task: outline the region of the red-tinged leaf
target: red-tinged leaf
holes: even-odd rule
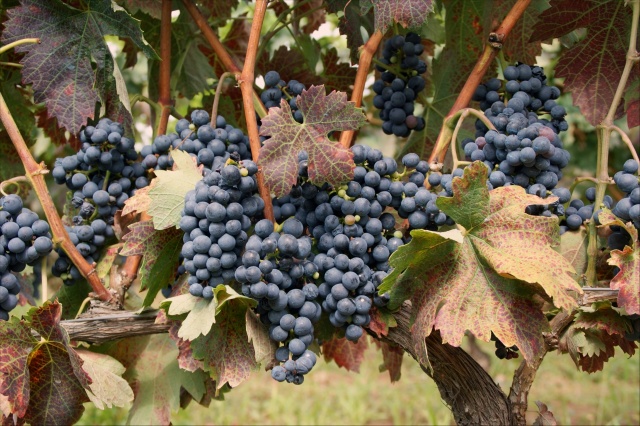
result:
[[[37,126],[42,129],[45,135],[49,137],[54,145],[60,146],[69,144],[74,150],[79,149],[81,144],[76,134],[66,132],[66,130],[60,126],[56,117],[55,116],[51,117],[48,114],[46,109],[43,109],[37,113]]]
[[[582,113],[592,125],[597,125],[603,120],[607,113],[612,101],[625,65],[631,26],[631,9],[624,2],[616,0],[586,0],[578,2],[571,0],[554,1],[551,7],[542,13],[532,35],[531,40],[546,40],[564,35],[579,28],[586,28],[587,34],[585,39],[564,52],[556,68],[556,77],[565,77],[565,90],[572,93],[574,104],[580,107]]]
[[[343,337],[344,338],[334,338],[322,344],[322,352],[324,355],[325,361],[335,361],[338,366],[344,368],[349,371],[358,372],[361,364],[364,358],[364,353],[368,346],[366,336],[362,336],[357,342],[352,342]]]
[[[323,7],[323,0],[313,0],[304,2],[299,0],[293,3],[300,6],[294,9],[294,19],[300,19],[304,17],[308,20],[302,27],[303,32],[306,34],[311,34],[321,26],[324,23],[326,18],[325,15],[326,13]]]
[[[333,90],[346,92],[350,91],[353,85],[357,71],[357,68],[353,67],[349,64],[344,62],[340,62],[337,50],[334,48],[330,48],[323,56],[322,60],[324,68],[322,75],[324,78],[324,83],[327,90]]]
[[[625,95],[625,110],[627,114],[627,124],[630,129],[640,125],[640,78],[637,77],[632,80],[630,79]],[[639,71],[637,69],[634,74],[638,75]],[[637,63],[634,68],[638,68]]]
[[[400,346],[391,343],[381,342],[379,344],[383,358],[383,363],[380,367],[380,372],[388,371],[391,383],[399,381],[401,377],[401,369],[404,351]]]
[[[125,201],[125,205],[122,211],[121,215],[135,214],[139,214],[148,211],[151,203],[151,199],[149,196],[149,191],[156,185],[158,181],[157,179],[153,179],[149,186],[139,189],[137,189],[134,195]]]
[[[393,315],[385,310],[382,310],[376,307],[373,307],[370,312],[370,322],[367,328],[374,332],[378,337],[382,337],[387,335],[390,327],[394,327],[398,325]]]
[[[304,122],[300,124],[294,120],[290,106],[286,100],[281,100],[281,108],[270,108],[269,113],[262,121],[260,135],[271,137],[265,141],[259,155],[259,164],[262,168],[266,184],[276,196],[284,196],[298,180],[298,154],[302,151],[306,151],[309,157],[308,169],[309,179],[312,183],[320,185],[326,182],[335,186],[352,178],[355,165],[353,161],[353,153],[336,142],[329,140],[327,135],[333,131],[356,130],[366,121],[363,111],[347,100],[346,93],[333,91],[326,96],[324,86],[312,86],[297,97],[297,104],[304,117]]]
[[[33,84],[35,103],[45,102],[50,116],[55,116],[61,125],[75,135],[89,118],[94,118],[95,103],[99,101],[106,102],[106,79],[97,79],[94,64],[98,67],[97,73],[103,72],[105,66],[113,61],[104,37],[110,35],[130,38],[148,57],[157,57],[154,51],[147,44],[143,37],[137,21],[124,11],[114,9],[110,1],[95,1],[88,4],[86,9],[76,9],[57,0],[23,0],[20,6],[7,11],[8,18],[2,37],[3,44],[26,38],[39,38],[42,43],[19,46],[15,51],[27,53],[21,62],[24,66],[22,70],[23,82]]]
[[[187,371],[194,372],[199,369],[204,371],[204,363],[200,360],[196,360],[193,356],[192,350],[190,345],[190,341],[178,337],[178,332],[180,328],[180,324],[177,322],[173,322],[173,324],[169,330],[169,335],[178,348],[178,364],[180,368]],[[165,312],[160,310],[159,314]]]
[[[541,41],[530,41],[534,25],[538,22],[538,18],[541,12],[549,7],[549,0],[535,0],[529,5],[504,42],[501,50],[510,61],[514,62],[518,61],[529,64],[536,64],[536,56],[541,54]],[[493,21],[490,30],[495,30],[516,2],[516,0],[494,0],[492,10],[499,13],[492,14]]]
[[[535,401],[536,404],[539,410],[539,414],[533,424],[535,426],[557,426],[557,421],[554,416],[552,412],[548,409],[547,405],[539,401]]]
[[[370,36],[374,31],[374,13],[371,7],[366,14],[362,16],[359,2],[348,0],[325,0],[328,12],[340,15],[338,25],[340,34],[347,36],[347,45],[350,50],[350,58],[352,63],[358,63],[358,59],[359,55],[358,50],[364,43],[361,28]]]
[[[607,226],[616,225],[624,228],[630,236],[630,245],[625,246],[624,250],[612,250],[610,254],[609,265],[617,266],[620,270],[610,282],[610,288],[618,291],[617,303],[619,307],[624,309],[628,315],[640,314],[640,243],[638,240],[638,232],[631,222],[624,223],[623,221],[617,218],[609,211],[605,210],[600,213],[599,218],[602,226]]]
[[[430,334],[433,327],[441,331],[443,342],[459,347],[466,329],[482,340],[489,341],[492,332],[507,346],[517,345],[527,361],[533,360],[544,350],[542,334],[549,327],[537,297],[550,297],[557,306],[569,309],[577,304],[568,291],[581,291],[571,276],[573,269],[565,259],[550,247],[558,243],[558,223],[550,218],[529,216],[523,212],[527,205],[551,202],[527,194],[520,187],[507,187],[489,192],[486,187],[487,168],[477,161],[466,169],[462,178],[455,178],[453,182],[454,197],[438,199],[438,206],[457,222],[459,229],[440,233],[423,230],[412,230],[412,241],[398,249],[392,256],[390,262],[394,269],[381,285],[380,292],[391,291],[390,309],[397,307],[406,299],[411,298],[414,319],[412,334],[417,353],[427,363],[423,339]]]
[[[620,315],[610,307],[605,307],[594,312],[580,312],[574,322],[561,337],[559,343],[559,348],[562,352],[569,353],[578,368],[589,373],[600,371],[604,368],[604,363],[615,355],[615,347],[619,346],[622,351],[632,357],[637,347],[635,343],[627,340],[624,336],[631,325],[628,319]]]
[[[0,394],[6,396],[9,409],[11,413],[15,413],[19,417],[24,417],[28,406],[30,395],[30,388],[28,368],[28,357],[37,341],[31,334],[28,324],[23,321],[18,321],[15,317],[8,321],[0,321]]]
[[[96,272],[99,278],[103,279],[109,275],[112,266],[117,257],[119,252],[123,245],[122,243],[117,243],[106,248],[101,257],[96,267]]]
[[[227,383],[233,388],[239,385],[249,377],[250,373],[258,367],[253,346],[249,341],[246,328],[246,314],[249,304],[241,298],[234,298],[225,303],[219,302],[220,310],[216,315],[216,321],[208,334],[197,338],[190,343],[195,358],[203,360],[205,368],[211,375],[219,389]],[[232,295],[231,289],[228,294]]]
[[[425,22],[429,14],[433,9],[433,5],[431,0],[361,0],[361,15],[365,15],[372,6],[374,10],[375,22],[375,29],[385,33],[389,26],[393,26],[394,23],[398,23],[404,27],[415,28],[422,26]]]
[[[175,271],[179,264],[179,256],[183,234],[180,229],[172,228],[164,229],[159,231],[155,230],[152,221],[143,221],[130,225],[130,232],[123,237],[125,244],[119,254],[123,256],[142,255],[143,259],[141,264],[139,276],[141,281],[141,290],[149,289],[144,301],[144,306],[150,306],[159,291],[174,280]]]

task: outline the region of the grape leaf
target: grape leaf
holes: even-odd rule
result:
[[[623,250],[612,250],[608,262],[610,265],[617,266],[620,270],[610,282],[610,288],[618,291],[617,303],[619,307],[624,309],[628,315],[636,314],[640,315],[640,247],[638,241],[638,232],[631,222],[626,223],[615,217],[609,210],[604,210],[598,215],[602,226],[608,226],[615,225],[623,227],[631,237],[631,246],[627,245]]]
[[[267,48],[257,63],[257,67],[263,75],[270,70],[277,70],[281,77],[284,81],[296,80],[302,82],[306,85],[319,85],[324,83],[324,79],[320,76],[316,75],[315,71],[311,69],[309,64],[303,52],[296,48],[289,48],[285,46],[280,46],[273,54],[270,59],[268,50]],[[282,67],[282,64],[287,64],[286,67]]]
[[[208,10],[211,14],[211,17],[217,18],[217,20],[221,21],[220,24],[224,26],[224,21],[230,18],[232,11],[236,8],[238,4],[238,0],[231,0],[222,2],[217,0],[204,0],[202,3]]]
[[[247,309],[245,317],[247,334],[249,340],[252,344],[254,349],[256,362],[260,364],[266,363],[274,359],[277,346],[270,338],[267,327],[265,326],[251,309]]]
[[[19,419],[34,424],[72,424],[80,418],[84,410],[82,403],[89,401],[85,389],[89,389],[91,378],[83,369],[83,361],[71,346],[66,331],[60,326],[61,308],[60,303],[47,301],[40,308],[34,308],[20,321],[14,318],[10,321],[0,323],[0,374],[0,392],[6,396],[9,408]],[[41,338],[37,341],[31,334],[33,329]]]
[[[214,297],[218,303],[214,326],[206,336],[201,336],[190,342],[194,358],[203,360],[205,368],[216,382],[217,389],[221,389],[227,382],[232,388],[237,386],[247,379],[252,371],[258,366],[253,344],[249,342],[246,323],[246,310],[255,305],[255,301],[236,293],[232,288],[221,285],[215,288]]]
[[[350,64],[340,61],[338,53],[336,49],[331,46],[322,56],[322,61],[324,68],[322,75],[324,79],[324,83],[327,90],[345,91],[350,91],[353,85],[357,72],[357,68],[350,65]]]
[[[184,205],[184,198],[187,193],[195,188],[196,183],[202,179],[202,175],[191,156],[186,152],[179,150],[173,150],[170,154],[174,161],[174,170],[170,171],[157,170],[155,171],[157,182],[149,192],[149,196],[151,200],[148,212],[153,218],[153,222],[155,229],[160,230],[172,227],[177,227],[181,218],[180,214]]]
[[[542,13],[531,37],[531,41],[546,40],[564,35],[579,28],[586,28],[587,34],[584,40],[564,52],[556,68],[556,77],[565,77],[565,90],[572,93],[574,105],[578,105],[586,119],[593,125],[599,124],[605,117],[613,99],[616,89],[624,68],[630,35],[631,11],[623,2],[616,0],[588,0],[577,2],[570,0],[553,1],[551,7]]]
[[[566,232],[560,236],[560,244],[559,251],[566,260],[574,267],[576,274],[580,276],[586,272],[588,261],[587,253],[588,239],[588,231],[583,226],[579,230]]]
[[[534,422],[532,426],[557,426],[558,423],[554,416],[554,414],[548,409],[547,405],[539,401],[535,401],[539,411],[538,416]]]
[[[332,360],[340,367],[342,367],[349,371],[359,372],[360,366],[364,358],[364,353],[368,346],[366,336],[362,336],[356,343],[348,340],[344,337],[331,339],[322,343],[322,352],[326,361],[328,362]]]
[[[100,258],[95,269],[97,274],[100,279],[103,279],[109,275],[112,266],[117,257],[118,253],[124,244],[118,243],[107,247]]]
[[[370,322],[367,328],[374,332],[378,337],[387,336],[389,331],[389,327],[396,327],[397,323],[394,316],[389,312],[385,309],[381,309],[376,307],[373,307],[370,312]]]
[[[183,234],[181,230],[173,228],[159,230],[155,229],[152,221],[140,221],[129,226],[130,231],[122,238],[125,243],[120,252],[121,256],[143,255],[139,276],[141,283],[140,290],[149,290],[143,302],[144,306],[150,306],[158,292],[168,284],[173,282],[176,269],[179,264],[179,256]]]
[[[119,0],[130,13],[134,14],[139,11],[143,12],[156,19],[161,19],[162,9],[161,2],[150,2],[146,0]]]
[[[129,214],[141,214],[139,213],[147,212],[151,204],[151,199],[149,196],[149,191],[159,182],[155,179],[153,179],[150,184],[150,185],[143,188],[137,189],[134,195],[126,200],[124,208],[122,210],[121,215],[125,216]]]
[[[108,354],[118,360],[127,370],[122,377],[127,380],[134,392],[134,400],[127,422],[129,424],[144,425],[170,424],[171,414],[179,409],[180,403],[181,388],[193,389],[194,382],[200,381],[202,390],[207,377],[202,371],[190,372],[180,369],[177,361],[178,351],[175,344],[167,334],[157,334],[153,335],[122,339],[114,343],[106,344],[98,348],[99,352]]]
[[[573,268],[563,257],[551,248],[559,239],[557,222],[550,218],[530,216],[524,213],[526,205],[552,203],[554,198],[541,199],[527,194],[523,188],[515,186],[500,188],[489,192],[486,187],[487,169],[481,162],[475,162],[465,170],[464,176],[453,180],[453,197],[438,199],[437,206],[457,222],[458,229],[440,233],[424,230],[415,230],[411,232],[413,238],[409,244],[400,247],[392,256],[390,262],[394,269],[381,285],[380,292],[391,291],[390,309],[397,307],[408,297],[412,300],[413,320],[412,333],[418,356],[427,362],[424,350],[424,338],[430,334],[433,327],[441,331],[443,342],[459,347],[466,329],[482,340],[489,341],[492,332],[507,346],[518,345],[526,361],[531,361],[544,350],[542,332],[549,327],[537,301],[537,295],[552,298],[555,305],[569,310],[577,304],[568,291],[582,292],[572,277]]]
[[[161,309],[165,309],[169,318],[178,318],[187,314],[177,334],[179,338],[191,341],[202,335],[207,335],[215,322],[215,317],[218,304],[214,291],[214,298],[210,300],[206,300],[202,298],[186,294],[167,299],[161,303]]]
[[[404,351],[401,347],[395,344],[382,341],[376,341],[382,353],[383,359],[383,364],[380,365],[379,370],[381,372],[388,371],[391,383],[399,381],[401,377],[401,369]]]
[[[340,34],[347,36],[347,45],[350,50],[351,63],[358,63],[359,54],[358,50],[364,43],[362,32],[363,29],[370,36],[374,31],[374,13],[371,7],[365,15],[361,15],[361,10],[359,2],[348,0],[326,0],[325,2],[327,9],[330,13],[339,14],[338,26]]]
[[[304,122],[300,124],[294,120],[289,103],[285,100],[281,100],[281,108],[270,108],[269,113],[262,121],[260,135],[271,137],[265,141],[259,155],[259,164],[262,168],[266,184],[276,196],[284,196],[297,181],[298,173],[298,154],[302,151],[306,151],[309,157],[308,170],[309,178],[312,183],[320,185],[326,182],[335,185],[348,181],[352,177],[355,166],[352,152],[336,142],[329,140],[327,136],[330,131],[356,130],[366,121],[362,109],[356,108],[352,102],[347,102],[346,93],[333,91],[326,96],[324,86],[312,86],[297,97],[297,104],[304,117]]]
[[[180,328],[180,322],[174,322],[169,331],[169,335],[176,344],[178,348],[178,363],[181,369],[192,372],[205,369],[202,360],[196,360],[193,356],[192,350],[190,345],[190,341],[178,337],[178,332]],[[158,311],[159,316],[164,314],[164,311]]]
[[[640,78],[636,77],[635,79],[630,79],[625,95],[625,108],[627,115],[627,124],[630,129],[635,127],[640,126]],[[639,68],[636,63],[636,68]]]
[[[28,358],[37,341],[31,334],[28,324],[23,321],[19,321],[15,316],[8,321],[0,321],[0,394],[7,396],[9,409],[19,417],[23,417],[27,409],[30,396],[30,378],[28,370]]]
[[[620,346],[622,351],[632,357],[637,347],[635,343],[624,339],[625,333],[631,325],[627,319],[610,307],[605,307],[594,312],[580,312],[572,324],[559,339],[559,349],[564,353],[569,353],[578,368],[590,373],[601,371],[606,361],[615,355],[615,346]]]
[[[298,6],[294,10],[294,20],[298,20],[304,17],[308,20],[302,27],[303,32],[306,34],[310,34],[317,30],[325,21],[326,19],[325,15],[326,13],[323,7],[323,0],[319,0],[303,1],[297,0],[293,3]]]
[[[57,0],[22,0],[20,6],[7,11],[9,18],[6,23],[1,42],[8,43],[28,37],[39,38],[41,43],[16,47],[16,51],[27,53],[21,62],[24,66],[22,70],[24,83],[32,83],[35,103],[45,102],[50,116],[55,116],[60,124],[73,134],[77,133],[89,118],[93,118],[96,101],[105,102],[105,80],[97,78],[92,64],[103,65],[113,62],[104,37],[110,35],[130,38],[149,58],[158,57],[144,39],[136,20],[107,0],[94,0],[86,2],[86,9],[80,10],[66,5]],[[110,61],[100,61],[107,56]]]
[[[428,15],[433,9],[433,5],[431,0],[360,0],[361,11],[361,15],[365,15],[372,7],[374,9],[375,23],[375,29],[385,33],[390,25],[397,23],[406,28],[418,28],[424,24]]]
[[[134,400],[134,396],[133,391],[125,379],[121,377],[126,370],[122,364],[110,356],[84,350],[77,350],[77,352],[84,363],[83,368],[88,374],[92,381],[87,392],[89,399],[100,409],[116,407],[123,407]]]
[[[538,18],[541,12],[549,7],[549,0],[535,0],[526,8],[522,16],[518,21],[505,40],[501,50],[512,63],[518,61],[529,64],[536,64],[536,56],[541,54],[541,41],[530,41],[534,25],[538,22]],[[497,28],[516,2],[516,0],[494,0],[491,10],[499,13],[492,14],[492,26],[487,30],[493,30]]]

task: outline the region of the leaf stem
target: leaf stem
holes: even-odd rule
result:
[[[617,126],[613,125],[609,127],[614,131],[618,133],[622,140],[626,145],[632,157],[636,162],[640,164],[640,160],[637,152],[631,140],[627,134],[621,129]]]
[[[354,102],[356,107],[361,107],[364,88],[369,71],[372,59],[377,50],[383,37],[382,31],[376,31],[363,46],[360,54],[358,68],[351,97],[351,102]],[[352,147],[353,137],[355,133],[352,129],[347,131],[343,131],[340,136],[340,143],[343,147],[348,148]]]
[[[218,85],[217,85],[212,108],[211,115],[211,126],[215,128],[216,126],[217,113],[218,109],[220,94],[221,96],[223,84],[225,79],[230,78],[236,78],[237,76],[234,72],[224,72],[220,77],[218,81]]]
[[[158,103],[161,107],[161,113],[157,130],[157,135],[162,135],[166,134],[167,127],[172,105],[170,80],[171,78],[171,30],[172,26],[171,22],[172,4],[172,0],[162,0],[160,38],[160,55],[161,59],[159,73],[159,90]]]
[[[112,296],[106,289],[96,273],[94,267],[87,262],[71,241],[62,221],[58,214],[44,179],[45,166],[36,162],[28,148],[10,112],[2,94],[0,94],[0,118],[22,162],[26,172],[26,176],[29,180],[40,202],[50,226],[55,241],[58,242],[69,258],[87,280],[98,297],[104,301],[112,301]]]
[[[624,92],[633,65],[638,60],[637,41],[638,24],[640,19],[640,0],[629,1],[633,9],[631,31],[626,62],[607,115],[602,122],[596,128],[598,144],[597,150],[596,183],[596,197],[593,205],[597,208],[601,205],[604,199],[606,188],[611,179],[608,173],[610,140],[612,131],[616,130],[622,135],[619,129],[615,127],[613,121]],[[588,263],[586,273],[586,284],[593,287],[598,285],[596,270],[598,246],[596,227],[595,221],[592,220],[589,225],[589,235],[587,251]]]
[[[21,39],[0,47],[0,54],[1,54],[18,46],[26,44],[38,44],[41,42],[39,38],[24,38],[26,39]]]
[[[514,5],[495,32],[491,33],[488,41],[482,54],[478,60],[464,86],[446,117],[450,117],[460,110],[468,105],[474,93],[490,66],[505,40],[532,0],[518,0]],[[436,144],[429,158],[429,164],[434,162],[443,163],[447,151],[450,140],[450,133],[448,133],[444,125],[437,139]]]
[[[246,122],[252,155],[253,161],[258,164],[259,153],[261,148],[254,104],[255,93],[253,89],[256,57],[257,52],[260,39],[260,35],[268,3],[267,0],[256,0],[254,13],[244,66],[241,75],[237,80],[241,89]],[[270,192],[265,183],[263,171],[259,170],[257,177],[257,182],[260,195],[265,204],[264,211],[265,218],[275,222],[271,197]]]

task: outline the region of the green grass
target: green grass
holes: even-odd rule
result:
[[[401,382],[390,385],[387,373],[379,373],[381,354],[370,347],[359,374],[349,373],[333,364],[319,362],[302,386],[275,383],[267,372],[255,372],[250,380],[227,394],[224,401],[213,401],[208,409],[193,403],[171,416],[173,424],[197,424],[201,425],[228,424],[234,425],[253,424],[315,425],[320,424],[342,425],[351,424],[380,425],[430,424],[445,425],[454,423],[451,413],[440,397],[435,383],[423,373],[413,359],[405,357]],[[529,422],[533,422],[537,414],[536,399],[546,403],[560,424],[599,425],[624,425],[640,423],[640,355],[629,358],[620,352],[605,366],[604,371],[590,375],[577,370],[569,356],[550,354],[540,368],[529,397]],[[125,424],[127,416],[127,409],[98,410],[89,403],[80,424]],[[519,360],[501,361],[492,356],[490,374],[503,390],[508,391],[513,371],[517,368]],[[491,352],[491,345],[483,343],[481,347],[487,352]]]

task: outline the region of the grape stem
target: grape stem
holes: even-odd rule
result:
[[[159,94],[158,99],[158,103],[161,107],[161,113],[156,134],[162,135],[166,134],[167,127],[172,105],[170,81],[171,75],[171,26],[172,0],[162,0],[160,38],[160,55],[161,59],[159,73],[159,84],[158,88]]]
[[[230,72],[224,72],[218,80],[218,85],[217,85],[211,113],[211,119],[210,123],[213,128],[217,127],[216,126],[217,114],[220,96],[222,92],[223,84],[225,79],[230,78],[236,78],[237,74]]]
[[[374,55],[377,51],[383,36],[382,31],[376,31],[364,45],[361,49],[359,59],[358,68],[351,97],[351,102],[354,102],[356,107],[360,107],[362,103],[364,88],[372,60]],[[344,148],[349,148],[352,146],[355,132],[352,130],[348,130],[341,133],[339,141]]]
[[[41,42],[39,38],[24,38],[26,39],[21,39],[0,47],[0,54],[2,54],[18,46],[26,44],[38,44]]]
[[[596,128],[596,132],[598,141],[596,175],[596,195],[594,203],[596,207],[601,205],[604,199],[606,189],[611,180],[608,171],[608,165],[611,134],[615,129],[621,136],[625,133],[614,125],[615,114],[621,101],[633,66],[638,59],[637,44],[637,35],[640,16],[640,0],[633,0],[628,3],[632,6],[632,22],[626,62],[612,101],[607,114],[603,121]],[[586,281],[589,286],[596,287],[598,283],[596,272],[596,266],[598,259],[598,246],[596,225],[593,219],[589,225],[589,240],[587,250],[588,261],[586,275]],[[622,137],[623,141],[632,148],[631,142],[627,143],[628,138]],[[631,149],[632,155],[635,153],[635,149]],[[634,157],[637,161],[637,152]]]
[[[112,301],[112,297],[99,278],[94,267],[87,262],[71,241],[62,221],[58,214],[48,189],[43,174],[46,169],[44,164],[38,164],[33,157],[19,131],[2,94],[0,94],[0,118],[24,166],[27,178],[30,182],[40,202],[50,226],[55,241],[59,243],[62,249],[80,272],[87,280],[98,298],[107,302]]]
[[[30,183],[29,179],[25,176],[19,176],[0,182],[0,192],[3,196],[7,196],[8,194],[9,193],[5,192],[5,188],[12,185],[17,186],[19,182],[26,182]]]
[[[267,0],[256,0],[254,13],[244,66],[241,74],[237,80],[241,88],[245,117],[253,161],[258,165],[258,161],[261,144],[259,137],[257,122],[255,118],[256,112],[254,103],[255,93],[253,88],[256,56],[260,39],[260,35],[267,7]],[[275,222],[272,202],[270,192],[265,183],[263,171],[259,170],[257,174],[257,182],[260,195],[265,204],[264,211],[265,218]]]
[[[449,118],[455,114],[461,109],[467,107],[474,93],[493,61],[497,53],[500,51],[502,44],[530,4],[531,0],[518,0],[514,5],[502,22],[500,26],[491,34],[482,54],[476,63],[465,84],[446,117]],[[450,129],[447,131],[447,126],[443,125],[439,134],[435,145],[428,160],[429,163],[443,163],[447,152],[450,141]]]
[[[192,0],[182,0],[183,4],[202,33],[212,49],[222,63],[224,68],[228,71],[237,74],[241,74],[241,70],[235,59],[232,58],[213,30],[209,25],[206,18],[202,14]],[[261,118],[267,115],[267,111],[257,94],[253,91],[252,99],[255,110]],[[255,64],[255,56],[254,61]]]
[[[450,118],[453,119],[458,116],[451,138],[451,142],[450,142],[453,161],[452,169],[455,170],[459,166],[472,164],[467,161],[458,161],[457,148],[458,148],[457,139],[458,133],[461,128],[464,121],[468,116],[473,116],[481,120],[489,129],[495,130],[495,128],[488,118],[480,111],[470,108],[466,108],[461,110],[459,115],[457,114]],[[453,121],[451,121],[450,126],[453,125]]]
[[[617,126],[613,125],[612,124],[611,129],[617,132],[621,138],[622,140],[626,145],[633,159],[639,164],[640,164],[640,158],[639,160],[638,154],[631,140],[627,134],[621,129]]]

